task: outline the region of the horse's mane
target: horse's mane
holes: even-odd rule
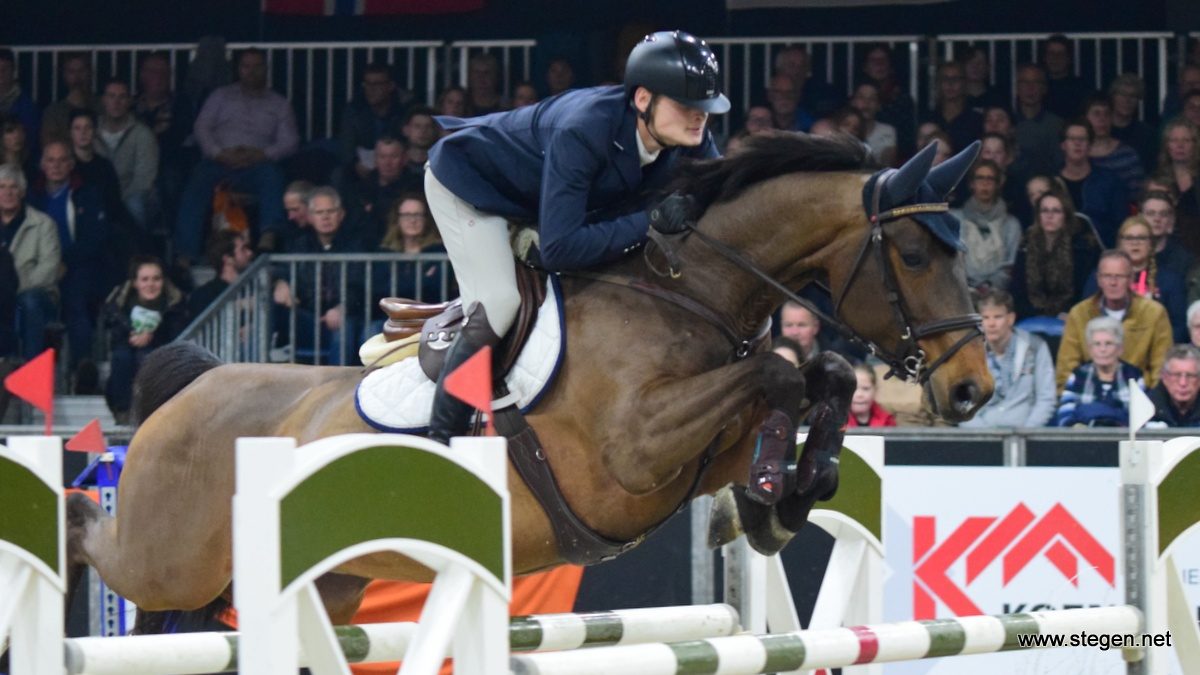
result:
[[[702,210],[714,203],[726,201],[736,197],[749,187],[768,179],[795,172],[848,171],[866,169],[869,157],[866,147],[858,140],[846,134],[819,136],[793,132],[775,131],[747,137],[738,153],[729,157],[691,162],[680,166],[669,191],[682,191],[692,195]]]

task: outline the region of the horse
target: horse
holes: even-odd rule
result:
[[[674,273],[658,276],[665,255],[657,248],[623,258],[597,275],[562,275],[566,340],[565,357],[556,381],[528,417],[566,505],[583,525],[609,541],[636,542],[693,497],[734,485],[738,496],[733,518],[760,551],[777,552],[801,526],[814,502],[836,490],[837,457],[855,376],[843,359],[829,353],[800,370],[753,339],[786,297],[813,281],[833,289],[839,318],[905,375],[921,380],[935,409],[950,420],[966,419],[990,397],[992,385],[960,255],[912,214],[945,210],[945,203],[910,205],[914,197],[934,192],[941,203],[974,159],[964,153],[932,170],[929,150],[896,169],[871,174],[861,142],[785,133],[750,141],[738,155],[684,167],[678,184],[694,197],[700,214],[689,233],[666,240]],[[130,445],[119,490],[120,513],[111,518],[84,497],[68,502],[68,548],[73,571],[90,564],[109,587],[147,611],[196,610],[223,596],[231,580],[231,497],[234,492],[234,449],[238,437],[288,436],[302,444],[333,435],[375,431],[356,414],[355,389],[362,376],[358,368],[265,364],[222,364],[198,346],[165,346],[139,377],[138,427]],[[790,439],[809,410],[814,420],[790,493],[773,505],[746,499],[742,488],[767,416],[782,411],[787,423],[778,437]],[[552,521],[524,481],[510,471],[514,573],[548,569],[566,561]],[[396,553],[366,555],[340,567],[321,591],[332,620],[345,622],[354,613],[367,579],[431,580],[430,570]],[[612,283],[613,278],[641,280],[639,284]]]

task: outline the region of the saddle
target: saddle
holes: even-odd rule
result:
[[[436,381],[441,373],[447,350],[460,330],[465,315],[461,300],[457,299],[444,303],[424,304],[401,298],[388,297],[380,300],[380,307],[388,317],[383,330],[386,341],[390,343],[419,335],[418,362],[429,380]],[[523,265],[516,265],[517,285],[521,300],[515,322],[496,349],[493,361],[493,376],[501,379],[512,367],[535,326],[539,310],[546,296],[546,277],[539,271]]]

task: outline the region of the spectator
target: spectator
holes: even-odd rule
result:
[[[795,341],[800,347],[802,352],[799,356],[802,363],[809,362],[820,353],[821,349],[817,337],[821,329],[821,321],[803,305],[790,300],[785,302],[780,311],[780,328],[782,336]]]
[[[1155,243],[1155,258],[1158,268],[1172,271],[1182,277],[1186,277],[1195,260],[1174,235],[1175,229],[1175,212],[1174,203],[1170,195],[1164,192],[1145,192],[1139,204],[1139,214],[1150,226]]]
[[[352,166],[356,175],[362,179],[375,168],[374,151],[376,141],[382,136],[395,136],[403,122],[404,111],[390,68],[386,63],[370,63],[365,69],[361,84],[363,96],[357,97],[348,104],[342,114],[342,122],[338,133],[339,159],[344,165]]]
[[[1171,120],[1182,112],[1183,101],[1187,94],[1194,91],[1200,91],[1200,64],[1187,64],[1179,70],[1179,77],[1176,89],[1168,94],[1163,103],[1161,120]]]
[[[802,349],[796,341],[783,336],[779,336],[772,341],[772,351],[782,357],[794,366],[798,368],[801,364],[800,354],[802,353]]]
[[[834,112],[829,118],[838,130],[855,138],[862,141],[863,118],[861,113],[856,109],[852,107],[847,107]]]
[[[31,180],[36,175],[37,169],[30,148],[29,138],[24,126],[18,119],[11,117],[0,117],[0,164],[12,164],[22,169],[27,180]]]
[[[1176,272],[1159,267],[1153,254],[1154,242],[1151,226],[1141,216],[1133,216],[1126,219],[1118,233],[1118,249],[1126,253],[1132,262],[1131,291],[1140,296],[1154,299],[1166,309],[1174,336],[1174,342],[1186,341],[1186,295],[1184,277]],[[1084,293],[1089,295],[1097,290],[1094,276],[1085,287]]]
[[[230,180],[235,188],[250,189],[258,195],[260,231],[278,230],[283,223],[282,200],[284,185],[283,175],[276,163],[296,151],[298,139],[293,110],[287,100],[267,88],[265,53],[259,49],[251,48],[242,51],[238,58],[238,82],[218,89],[211,94],[201,110],[195,125],[195,133],[204,156],[185,187],[175,234],[177,253],[187,261],[198,258],[203,247],[206,232],[205,217],[210,205],[214,187],[223,181]]]
[[[799,106],[799,92],[793,80],[788,75],[777,73],[770,78],[767,91],[767,98],[772,114],[774,126],[778,129],[789,131],[809,131],[815,119],[809,112]]]
[[[1001,195],[1010,214],[1017,218],[1020,223],[1031,222],[1031,212],[1030,205],[1025,193],[1025,181],[1021,175],[1014,173],[1012,157],[1013,147],[1010,139],[997,133],[985,133],[981,140],[980,158],[989,160],[995,163],[1003,174],[1004,178],[1001,190]]]
[[[869,47],[863,56],[863,73],[865,78],[876,85],[880,94],[881,107],[875,118],[879,121],[892,125],[897,131],[898,156],[907,156],[915,147],[914,131],[916,124],[915,111],[916,107],[913,100],[898,78],[893,65],[891,48],[882,42]]]
[[[422,190],[423,182],[415,173],[404,171],[405,157],[405,148],[402,141],[392,136],[384,136],[377,140],[374,150],[376,167],[360,180],[351,180],[341,191],[345,198],[349,221],[347,225],[356,238],[373,246],[381,241],[387,229],[388,209],[404,193]]]
[[[1061,160],[1057,144],[1063,125],[1063,118],[1046,109],[1045,100],[1047,89],[1046,73],[1037,65],[1025,64],[1018,67],[1017,74],[1016,139],[1018,151],[1017,155],[1025,175],[1052,174]]]
[[[952,140],[947,133],[939,128],[935,128],[928,136],[924,142],[918,146],[922,149],[930,143],[937,142],[937,149],[933,161],[933,166],[937,166],[947,160],[954,154],[956,149]],[[950,200],[955,201],[953,195]]]
[[[960,62],[963,66],[965,79],[964,85],[967,98],[967,106],[982,113],[992,107],[1005,107],[1007,103],[1006,97],[991,85],[991,66],[987,50],[977,46],[973,46],[968,48],[964,56]]]
[[[1025,184],[1025,194],[1031,208],[1036,209],[1037,201],[1044,195],[1053,190],[1055,190],[1065,193],[1065,189],[1058,180],[1044,175],[1037,175],[1028,179]]]
[[[387,229],[379,248],[384,252],[407,254],[445,253],[427,204],[422,194],[411,191],[398,199],[387,209]],[[415,260],[374,266],[376,274],[374,286],[377,292],[428,303],[445,301],[447,294],[443,289],[443,271],[445,267],[441,262],[426,262],[419,266]]]
[[[8,252],[18,280],[15,290],[17,333],[20,339],[20,357],[29,360],[45,350],[45,328],[56,317],[58,289],[56,285],[61,261],[61,251],[55,223],[48,215],[25,203],[27,184],[23,171],[15,165],[4,164],[0,166],[0,248]],[[2,329],[7,333],[13,329],[10,323]]]
[[[748,108],[745,118],[744,129],[750,134],[761,134],[775,129],[773,116],[770,108],[766,106],[755,105]]]
[[[1048,191],[1037,198],[1034,208],[1035,215],[1033,223],[1025,232],[1023,250],[1018,260],[1015,275],[1019,283],[1014,285],[1015,297],[1022,298],[1025,304],[1021,308],[1022,317],[1037,316],[1053,320],[1059,328],[1066,319],[1066,314],[1081,295],[1087,279],[1095,267],[1100,247],[1090,229],[1077,219],[1069,196],[1060,191]]]
[[[983,115],[972,108],[968,107],[963,65],[949,60],[940,64],[937,70],[936,84],[937,100],[935,109],[927,116],[926,121],[932,121],[948,133],[955,148],[965,148],[980,137],[983,132]]]
[[[466,91],[462,87],[454,86],[450,86],[445,89],[438,95],[435,107],[440,115],[444,115],[458,117],[463,117],[468,116]]]
[[[810,117],[818,118],[830,115],[843,103],[844,97],[840,95],[824,81],[813,77],[810,56],[803,45],[789,45],[777,52],[774,59],[774,74],[785,74],[792,79],[798,94],[799,107],[806,111]]]
[[[94,146],[97,153],[111,161],[119,180],[123,205],[137,225],[146,230],[151,219],[157,215],[157,196],[154,189],[157,177],[159,156],[157,140],[152,130],[137,119],[132,113],[132,100],[128,85],[123,81],[114,79],[104,83],[101,102],[104,113],[100,117],[97,137]]]
[[[896,164],[897,150],[897,140],[896,129],[889,124],[877,120],[876,116],[880,110],[880,99],[878,86],[871,82],[863,82],[856,86],[850,105],[859,111],[863,119],[862,138],[870,149],[872,159],[881,166],[892,166]],[[746,124],[749,126],[749,117]]]
[[[548,64],[545,79],[547,95],[551,96],[556,95],[573,87],[575,83],[575,72],[568,59],[560,56],[551,59]]]
[[[750,133],[744,127],[730,135],[725,144],[723,155],[727,157],[740,153],[744,148],[745,141],[750,137]]]
[[[222,230],[213,236],[208,249],[208,262],[217,272],[216,277],[194,290],[188,297],[189,315],[193,318],[199,317],[250,265],[253,259],[253,253],[245,233],[228,230]]]
[[[301,230],[309,226],[307,202],[316,186],[306,180],[297,180],[289,184],[285,190],[283,199],[284,207],[287,219],[293,227],[291,231],[296,234]]]
[[[495,55],[489,52],[475,53],[468,60],[467,87],[468,96],[467,107],[470,115],[483,115],[501,111],[509,107],[502,94],[500,64]]]
[[[1080,107],[1084,100],[1095,93],[1094,89],[1073,73],[1073,46],[1069,39],[1059,33],[1049,37],[1043,46],[1042,59],[1048,78],[1048,89],[1046,99],[1046,108],[1065,120],[1083,113]]]
[[[1189,344],[1200,348],[1200,300],[1191,302],[1187,310],[1187,316],[1189,336]]]
[[[1090,360],[1074,368],[1065,384],[1056,416],[1055,426],[1128,426],[1129,386],[1145,387],[1140,369],[1120,358],[1123,348],[1124,331],[1121,321],[1110,316],[1097,316],[1088,321],[1084,330]]]
[[[970,197],[961,208],[952,210],[961,222],[961,234],[967,249],[963,255],[968,285],[975,293],[982,294],[992,290],[1007,290],[1010,281],[1012,268],[1016,258],[1022,234],[1018,221],[1008,213],[1001,195],[1005,174],[994,161],[983,159],[978,161],[969,174]]]
[[[814,121],[808,133],[815,136],[832,136],[841,132],[831,118],[822,118]]]
[[[983,130],[984,134],[997,134],[1006,138],[1011,144],[1015,139],[1015,129],[1011,113],[1006,107],[1000,106],[993,106],[986,108],[983,112]]]
[[[97,154],[95,134],[97,115],[89,109],[76,109],[71,112],[70,123],[70,135],[75,163],[75,171],[81,177],[84,184],[95,186],[100,193],[106,214],[111,214],[114,219],[125,214],[122,201],[120,181],[113,165],[106,157]]]
[[[851,401],[848,419],[846,424],[847,428],[866,427],[893,427],[898,426],[895,417],[876,402],[877,377],[874,371],[870,366],[863,363],[857,363],[854,367],[857,380],[857,387]]]
[[[191,107],[183,95],[176,96],[172,89],[172,65],[168,55],[162,52],[152,52],[143,58],[139,71],[139,87],[133,110],[138,119],[154,132],[159,151],[157,186],[159,211],[163,216],[155,229],[162,233],[170,232],[172,223],[167,222],[179,212],[179,202],[188,175],[200,156],[191,137],[196,112]],[[189,76],[197,64],[193,63],[189,70]]]
[[[1065,124],[1062,131],[1061,146],[1065,161],[1058,175],[1063,181],[1078,211],[1088,216],[1097,230],[1101,243],[1107,247],[1115,244],[1116,231],[1129,211],[1129,198],[1123,183],[1117,174],[1092,164],[1090,154],[1095,135],[1089,123],[1082,119],[1075,119]]]
[[[427,107],[416,107],[411,109],[406,116],[402,131],[407,144],[405,170],[416,175],[423,177],[424,166],[428,159],[429,150],[437,139],[439,134],[438,129],[434,120],[435,111]]]
[[[1118,175],[1124,183],[1127,195],[1137,194],[1145,177],[1145,173],[1140,158],[1135,150],[1111,135],[1112,125],[1112,105],[1108,98],[1097,95],[1089,98],[1084,105],[1087,120],[1095,135],[1089,151],[1089,156],[1092,166],[1108,170]]]
[[[1182,111],[1180,117],[1186,120],[1196,127],[1200,127],[1200,91],[1192,91],[1185,95],[1182,106]]]
[[[1195,126],[1183,119],[1173,119],[1164,126],[1157,167],[1154,179],[1167,184],[1177,193],[1176,212],[1178,229],[1187,234],[1200,229],[1200,193],[1195,186],[1200,172],[1200,137]],[[1191,253],[1198,254],[1194,248]]]
[[[65,271],[60,276],[61,307],[70,347],[68,363],[72,369],[91,354],[93,334],[106,288],[111,288],[112,224],[103,207],[103,198],[98,189],[83,182],[77,175],[73,175],[74,158],[70,147],[64,141],[51,141],[42,148],[41,173],[31,193],[30,203],[51,217],[56,224]]]
[[[10,117],[20,122],[30,137],[37,138],[41,115],[39,108],[27,93],[23,91],[17,78],[15,53],[9,48],[0,48],[0,117]]]
[[[1154,129],[1140,119],[1139,109],[1145,93],[1145,85],[1141,78],[1133,74],[1128,73],[1117,76],[1110,85],[1109,92],[1112,108],[1112,136],[1135,150],[1141,161],[1144,172],[1153,171],[1157,143]]]
[[[1151,386],[1157,383],[1157,375],[1171,344],[1171,329],[1166,310],[1157,301],[1131,293],[1132,262],[1127,254],[1118,250],[1109,250],[1102,254],[1097,269],[1099,292],[1077,303],[1069,312],[1057,358],[1057,381],[1061,387],[1070,375],[1084,360],[1085,339],[1084,328],[1090,320],[1100,316],[1107,316],[1122,322],[1124,336],[1122,358],[1145,374]]]
[[[512,108],[516,109],[537,103],[539,99],[536,87],[530,81],[520,81],[513,87],[511,99]]]
[[[1055,372],[1050,350],[1042,339],[1026,331],[1014,328],[1016,317],[1014,299],[1008,292],[996,290],[982,295],[976,304],[981,317],[988,367],[995,385],[992,397],[970,420],[958,426],[966,428],[1021,427],[1039,427],[1047,425],[1054,415],[1056,405]]]
[[[64,53],[60,58],[62,81],[67,90],[66,97],[51,104],[44,110],[41,122],[41,140],[43,145],[50,140],[66,140],[68,136],[69,114],[73,108],[86,108],[99,112],[98,103],[93,94],[93,74],[90,54],[81,52]]]
[[[129,279],[109,293],[104,310],[105,324],[108,330],[111,352],[111,369],[105,392],[106,401],[118,424],[128,424],[134,379],[144,360],[152,351],[174,340],[186,325],[187,317],[183,294],[165,277],[163,263],[155,257],[137,257],[131,261]]]
[[[233,81],[232,73],[233,67],[226,55],[226,45],[223,37],[212,35],[202,37],[198,40],[194,56],[188,67],[183,89],[184,104],[189,113],[189,117],[193,118],[198,114],[210,95],[216,90],[229,84]]]
[[[1168,353],[1161,374],[1161,381],[1149,393],[1149,397],[1155,408],[1155,414],[1149,426],[1184,427],[1200,427],[1200,406],[1197,406],[1197,394],[1200,389],[1200,350],[1190,344],[1180,344],[1172,347]]]
[[[315,350],[318,344],[328,347],[328,355],[318,357],[322,363],[337,365],[351,364],[356,357],[352,355],[362,334],[362,311],[363,284],[360,266],[343,267],[338,263],[303,263],[296,270],[297,289],[292,289],[289,280],[280,273],[274,285],[275,323],[277,332],[283,333],[291,328],[287,310],[295,312],[296,333],[289,342],[298,352]],[[308,201],[309,226],[289,246],[288,253],[325,254],[356,253],[362,251],[360,243],[341,227],[346,215],[337,191],[330,187],[318,187],[311,194]],[[346,292],[344,297],[341,291],[344,280]]]

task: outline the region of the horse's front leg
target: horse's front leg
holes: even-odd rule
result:
[[[661,487],[675,478],[683,466],[702,452],[736,416],[757,401],[765,399],[770,412],[760,432],[773,439],[779,436],[792,438],[805,394],[804,376],[783,358],[772,353],[763,353],[693,377],[656,384],[618,413],[624,425],[612,428],[604,444],[608,451],[605,456],[609,470],[624,489],[635,494],[645,494]]]

